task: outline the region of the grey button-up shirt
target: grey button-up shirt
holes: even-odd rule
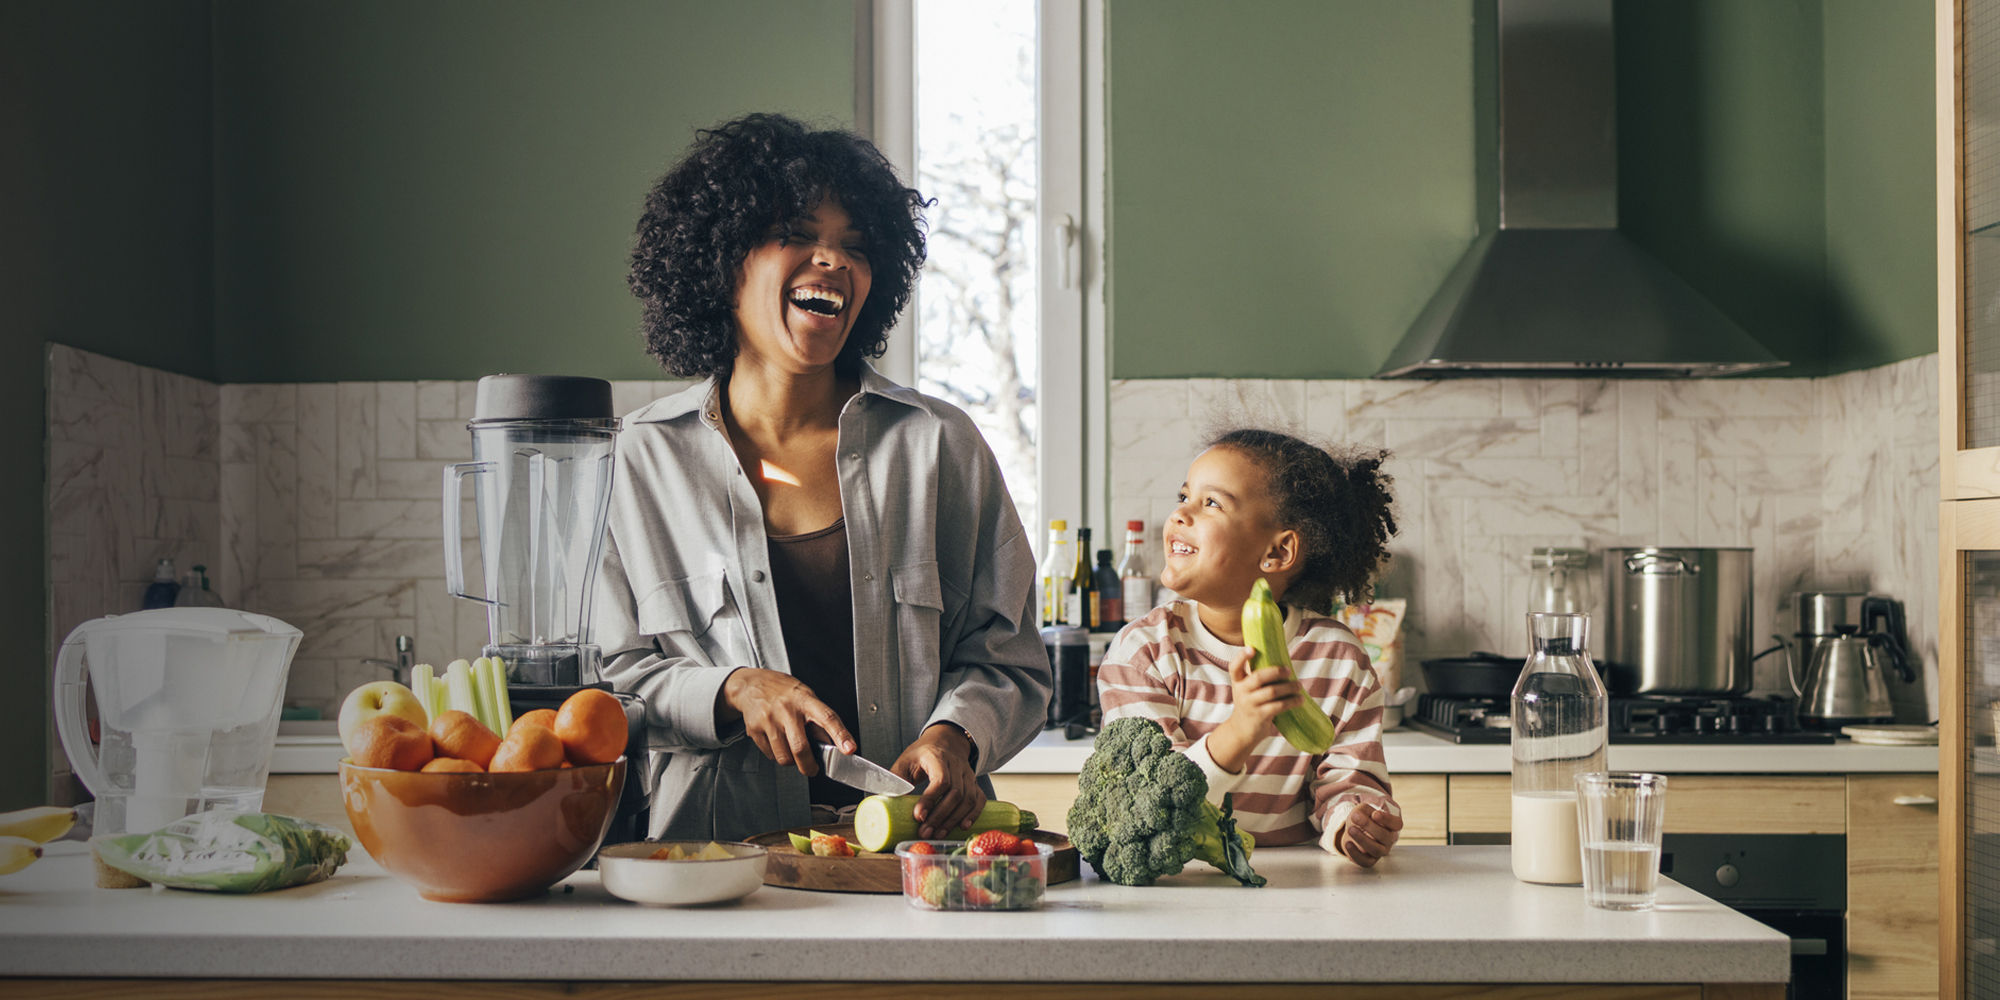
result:
[[[995,459],[971,419],[949,404],[890,382],[864,366],[861,388],[839,414],[836,463],[850,555],[860,753],[886,766],[934,722],[953,722],[972,738],[982,776],[1023,748],[1044,724],[1052,677],[1038,633],[1034,559]],[[731,840],[811,822],[806,780],[794,767],[778,768],[747,739],[741,723],[720,724],[716,711],[724,679],[736,668],[755,667],[790,672],[771,581],[763,509],[722,427],[720,385],[713,379],[628,414],[617,442],[618,467],[593,618],[606,680],[646,701],[652,837]]]

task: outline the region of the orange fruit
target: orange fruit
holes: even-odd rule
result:
[[[558,768],[564,761],[563,745],[551,729],[536,725],[514,726],[494,755],[488,769],[492,773],[519,772]]]
[[[627,741],[626,719],[623,708],[614,695],[600,689],[585,689],[574,694],[563,703],[556,719],[554,731],[563,744],[567,758],[576,765],[604,764],[615,761],[623,754]]]
[[[426,773],[485,773],[485,768],[475,761],[448,757],[437,757],[422,767],[422,771]]]
[[[408,719],[382,712],[363,721],[353,731],[349,757],[356,765],[416,772],[434,758],[430,736]]]
[[[439,714],[431,724],[429,732],[437,756],[477,763],[483,771],[502,742],[500,738],[468,712],[449,710]]]
[[[513,721],[513,727],[517,728],[524,725],[531,726],[538,726],[553,731],[556,723],[558,714],[555,710],[545,709],[538,709],[524,714]]]

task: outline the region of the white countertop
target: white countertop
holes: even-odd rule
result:
[[[1505,847],[1403,847],[1370,872],[1308,846],[1258,851],[1253,861],[1271,885],[1245,889],[1201,863],[1148,889],[1084,880],[1051,887],[1042,910],[1014,913],[942,913],[912,909],[901,898],[762,888],[739,903],[683,910],[644,908],[611,898],[587,870],[541,900],[492,905],[433,903],[384,873],[360,852],[335,878],[322,884],[251,896],[92,888],[88,856],[49,857],[0,883],[0,976],[254,977],[539,980],[979,981],[1777,983],[1788,978],[1790,950],[1787,937],[1663,877],[1657,909],[1638,913],[1591,910],[1578,889],[1527,885],[1512,879]]]
[[[1937,747],[1895,747],[1862,745],[1843,738],[1830,745],[1750,746],[1726,744],[1635,745],[1612,744],[1609,765],[1615,769],[1674,774],[1773,773],[1910,773],[1938,771]],[[1508,773],[1512,765],[1508,744],[1460,745],[1407,728],[1384,734],[1384,753],[1390,773]],[[1059,731],[1047,731],[997,772],[1007,774],[1077,774],[1092,748],[1093,740],[1067,741]],[[337,773],[337,762],[342,755],[338,736],[280,736],[273,757],[271,773]]]

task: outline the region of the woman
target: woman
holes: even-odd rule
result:
[[[917,813],[926,837],[969,826],[987,799],[982,776],[1023,748],[1043,723],[1051,676],[1035,627],[1033,557],[993,456],[970,419],[951,405],[883,380],[863,359],[878,356],[924,260],[920,194],[904,187],[871,144],[843,131],[815,131],[782,116],[752,115],[701,133],[691,152],[652,189],[640,224],[629,284],[643,302],[647,349],[669,372],[706,381],[625,417],[596,617],[606,679],[647,703],[652,837],[733,839],[817,821],[812,806],[840,807],[862,796],[819,775],[811,744],[822,741],[881,762],[924,789]]]

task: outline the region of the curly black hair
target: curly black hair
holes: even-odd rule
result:
[[[699,132],[691,149],[649,192],[639,224],[627,283],[644,305],[642,329],[648,352],[668,371],[680,377],[727,376],[738,350],[733,305],[742,264],[751,250],[767,241],[774,226],[787,233],[829,196],[838,200],[862,235],[872,275],[870,290],[835,364],[844,373],[858,370],[861,358],[881,356],[888,332],[907,303],[926,254],[920,193],[902,184],[887,160],[871,142],[845,130],[814,128],[784,115],[754,113]]]
[[[1337,597],[1356,603],[1369,599],[1375,574],[1387,557],[1386,542],[1396,533],[1390,477],[1380,470],[1389,453],[1381,450],[1330,451],[1284,433],[1258,429],[1235,429],[1216,436],[1209,446],[1234,448],[1258,462],[1269,475],[1268,488],[1278,526],[1298,532],[1302,565],[1282,601],[1312,612],[1331,613]]]

